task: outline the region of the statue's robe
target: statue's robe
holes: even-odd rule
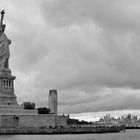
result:
[[[8,64],[8,58],[9,60],[10,54],[9,47],[10,41],[4,33],[2,33],[2,35],[0,37],[0,70],[2,68],[6,68],[7,63],[6,65],[7,62]]]

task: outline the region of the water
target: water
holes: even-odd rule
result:
[[[124,133],[116,133],[100,134],[81,134],[73,135],[75,134],[71,135],[2,135],[0,136],[0,140],[140,140],[140,129],[138,130],[126,130],[126,132]]]

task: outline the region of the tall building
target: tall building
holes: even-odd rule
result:
[[[49,93],[49,106],[51,113],[55,113],[53,114],[57,115],[57,90],[50,90]]]

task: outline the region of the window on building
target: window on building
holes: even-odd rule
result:
[[[8,86],[8,79],[6,82],[6,86]]]
[[[3,82],[5,87],[6,84],[5,79]]]
[[[9,87],[11,87],[11,81],[9,81]]]

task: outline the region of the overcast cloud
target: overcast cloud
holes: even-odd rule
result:
[[[6,11],[5,20],[7,27],[6,32],[7,36],[13,41],[10,47],[11,52],[10,65],[13,75],[16,75],[17,79],[15,81],[15,94],[17,95],[19,103],[26,101],[32,101],[43,106],[48,105],[48,93],[49,89],[58,89],[59,109],[59,113],[76,113],[100,111],[109,111],[131,109],[140,109],[140,37],[140,1],[136,0],[71,0],[19,0],[6,0],[4,1],[0,0],[0,8]]]

